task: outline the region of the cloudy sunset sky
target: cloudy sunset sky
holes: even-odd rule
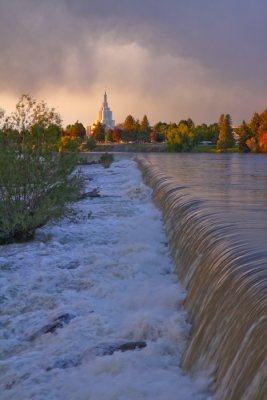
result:
[[[146,113],[152,124],[160,120],[168,122],[190,117],[197,123],[217,121],[221,113],[230,113],[236,125],[243,119],[250,119],[255,111],[262,112],[267,106],[267,23],[267,0],[74,0],[0,0],[0,107],[10,113],[21,93],[29,93],[39,99],[44,99],[51,106],[55,106],[62,116],[65,124],[79,120],[86,126],[93,123],[101,104],[105,87],[107,88],[108,100],[116,122],[122,122],[129,113],[140,119]]]

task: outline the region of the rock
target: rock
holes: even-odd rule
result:
[[[132,341],[134,342],[113,343],[115,344],[104,343],[97,346],[93,349],[92,350],[93,353],[98,356],[112,355],[115,352],[119,351],[123,352],[128,351],[145,348],[146,346],[146,342],[142,341]]]
[[[56,368],[65,369],[79,366],[82,362],[84,358],[91,358],[95,356],[102,356],[111,355],[115,352],[119,351],[123,352],[128,351],[139,349],[146,347],[146,342],[142,341],[135,341],[131,342],[109,343],[104,343],[100,344],[93,348],[92,348],[82,355],[77,357],[73,359],[65,359],[56,361],[53,366],[46,368],[46,371],[50,371]]]
[[[56,361],[54,365],[46,368],[46,371],[50,371],[56,368],[63,369],[71,368],[73,367],[77,367],[81,362],[81,360],[79,359],[66,359],[64,360],[60,360]]]
[[[99,190],[99,188],[96,188],[92,190],[92,191],[84,193],[81,195],[81,199],[90,198],[101,197]]]
[[[43,334],[52,333],[53,333],[58,329],[60,329],[64,327],[64,325],[68,324],[75,316],[71,314],[67,313],[60,315],[51,321],[51,322],[44,326],[32,335],[30,336],[29,340],[34,340],[39,336]]]
[[[76,269],[80,266],[80,263],[77,261],[71,261],[71,262],[65,265],[61,265],[57,266],[58,268],[63,269],[67,269],[71,270]]]

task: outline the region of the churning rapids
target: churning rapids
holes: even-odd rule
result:
[[[129,160],[116,162],[107,170],[98,165],[82,167],[82,173],[86,176],[89,191],[96,187],[100,189],[101,197],[83,199],[74,205],[72,215],[38,230],[34,241],[24,244],[7,245],[0,248],[0,305],[1,309],[0,320],[0,394],[1,400],[136,400],[142,399],[155,400],[199,400],[208,398],[209,378],[204,374],[187,375],[180,367],[182,355],[186,347],[189,328],[186,314],[181,305],[187,295],[177,281],[173,265],[169,257],[166,237],[160,212],[153,206],[150,189],[142,181],[141,175],[135,163]]]

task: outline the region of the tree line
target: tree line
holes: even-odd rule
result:
[[[173,122],[169,123],[159,121],[155,125],[151,126],[145,114],[141,122],[133,117],[132,115],[128,115],[123,123],[117,124],[114,130],[110,130],[106,131],[104,126],[100,122],[96,125],[92,134],[92,140],[99,143],[109,142],[114,143],[124,143],[128,142],[137,143],[149,143],[154,142],[159,143],[166,142],[168,146],[169,151],[183,152],[194,151],[202,146],[206,144],[219,151],[228,151],[232,150],[242,152],[267,152],[267,109],[260,114],[255,113],[249,123],[243,121],[241,125],[233,128],[231,115],[227,114],[222,114],[217,122],[210,124],[203,123],[196,126],[191,118],[181,120],[177,123]]]

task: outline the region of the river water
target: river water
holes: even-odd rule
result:
[[[202,207],[215,211],[219,218],[226,223],[231,226],[236,235],[246,241],[248,245],[260,251],[267,250],[267,155],[243,154],[206,154],[202,153],[196,154],[154,154],[144,156],[153,164],[159,167],[162,172],[168,176],[172,177],[179,185],[186,187],[187,191],[197,198],[203,201]]]
[[[98,165],[81,167],[89,190],[99,186],[101,198],[85,199],[73,205],[71,214],[38,230],[34,242],[0,246],[0,400],[55,400],[140,400],[208,400],[212,391],[214,400],[265,400],[267,392],[266,377],[266,269],[267,197],[267,157],[258,155],[190,154],[150,154],[143,156],[151,162],[147,170],[146,182],[153,187],[156,200],[164,214],[153,206],[151,189],[144,184],[136,164],[130,160],[116,162],[107,170]],[[236,240],[252,248],[240,255]],[[142,345],[134,350],[120,351],[120,346],[133,346],[135,342]],[[170,259],[167,239],[176,264]],[[150,173],[151,165],[159,167]],[[180,277],[183,286],[177,280],[176,271]],[[214,221],[223,221],[213,228]],[[191,372],[186,373],[181,364]]]
[[[180,368],[181,358],[185,347],[190,326],[187,322],[187,316],[181,305],[186,294],[178,281],[169,255],[166,236],[160,212],[153,204],[151,197],[151,189],[142,182],[141,174],[135,162],[126,160],[111,164],[111,168],[105,169],[100,165],[84,166],[81,171],[87,182],[87,192],[98,186],[101,197],[86,198],[72,205],[72,212],[65,218],[48,224],[37,232],[34,240],[29,243],[0,246],[0,400],[135,400],[139,399],[156,400],[206,400],[210,380],[206,374],[198,373],[192,377]],[[139,344],[135,350],[135,343]]]
[[[262,155],[210,154],[151,154],[138,159],[145,181],[153,188],[155,201],[162,211],[168,235],[170,250],[176,263],[178,275],[187,291],[187,295],[184,305],[189,312],[192,328],[189,342],[183,357],[183,366],[193,371],[210,369],[214,378],[212,388],[215,400],[266,400],[267,393],[267,250],[267,157]]]

